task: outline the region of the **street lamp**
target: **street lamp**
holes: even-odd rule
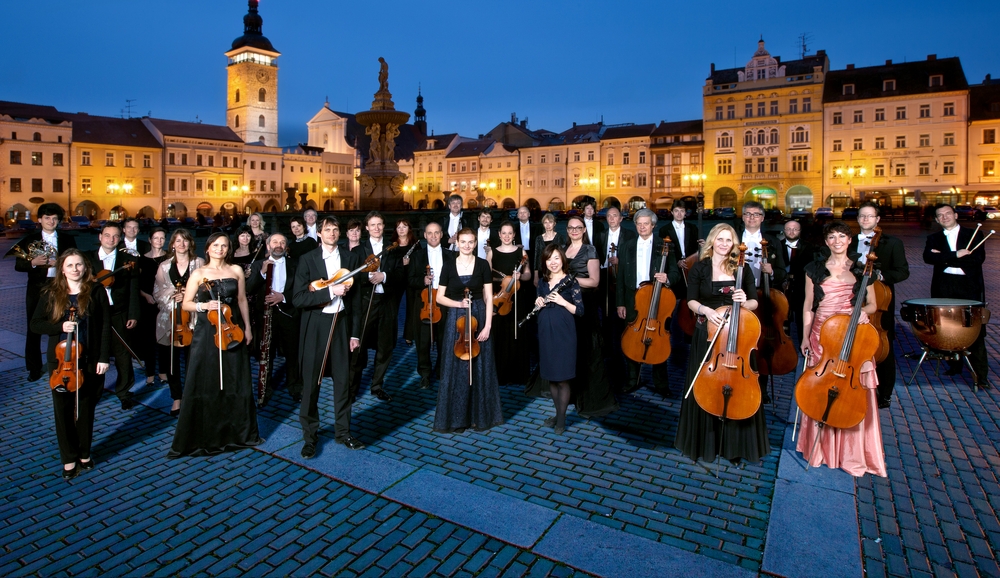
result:
[[[854,202],[853,191],[853,186],[852,182],[855,175],[859,175],[859,178],[863,178],[867,172],[864,167],[855,168],[854,166],[850,166],[846,170],[840,167],[836,169],[835,173],[838,177],[842,177],[846,172],[847,178],[847,183],[849,187],[849,196],[852,203]]]
[[[246,206],[245,197],[250,188],[245,184],[240,187],[241,195],[241,206],[243,209],[243,213],[246,214]]]
[[[700,187],[697,196],[697,211],[699,235],[701,235],[702,222],[704,210],[704,186],[707,179],[706,175],[702,173],[691,173],[683,175],[682,179],[687,184],[692,184]]]

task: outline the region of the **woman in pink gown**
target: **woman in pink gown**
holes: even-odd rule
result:
[[[854,234],[844,222],[837,221],[826,225],[823,232],[829,255],[825,259],[821,256],[805,267],[806,289],[803,317],[804,333],[810,338],[801,345],[803,353],[808,356],[810,365],[817,363],[822,354],[820,343],[820,331],[824,321],[833,314],[840,313],[850,314],[854,303],[855,294],[860,284],[862,266],[858,260],[860,256],[846,254]],[[862,365],[860,379],[862,385],[867,391],[868,404],[865,418],[855,427],[844,429],[826,427],[819,430],[817,422],[803,414],[796,449],[806,457],[812,466],[824,464],[832,468],[839,468],[858,478],[867,473],[887,477],[877,405],[877,381],[873,358]],[[860,318],[861,323],[868,323],[868,314],[874,313],[876,306],[873,291],[870,284],[867,288],[867,299]],[[815,437],[820,430],[821,438],[812,455]]]

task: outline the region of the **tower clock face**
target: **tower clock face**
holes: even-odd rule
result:
[[[264,70],[259,70],[256,74],[257,80],[263,83],[265,83],[269,81],[270,76],[268,72]]]

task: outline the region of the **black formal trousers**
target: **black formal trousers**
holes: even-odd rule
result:
[[[82,384],[79,389],[79,405],[76,418],[74,414],[77,403],[77,393],[52,391],[56,436],[62,463],[69,464],[90,458],[96,407],[103,393],[103,377],[89,371],[81,369]]]
[[[43,368],[41,349],[41,335],[32,331],[30,327],[30,322],[36,308],[40,302],[42,290],[46,283],[35,285],[29,283],[27,288],[26,297],[26,314],[27,318],[24,355],[26,368],[29,372],[36,371],[40,372]]]
[[[300,411],[300,423],[305,443],[316,443],[320,424],[318,405],[320,389],[320,376],[332,376],[334,389],[335,439],[342,439],[350,434],[351,408],[349,385],[349,321],[346,317],[349,313],[345,310],[336,315],[313,311],[303,317],[300,331],[301,343],[316,345],[316,350],[307,355],[300,355],[303,384]],[[330,338],[331,325],[336,320],[326,365],[320,368],[324,356],[323,348]]]
[[[618,316],[616,296],[617,290],[617,278],[611,275],[608,269],[600,269],[599,296],[599,305],[602,317],[603,351],[608,376],[614,388],[619,391],[626,386],[627,370],[621,346],[622,334],[626,326],[626,322]]]
[[[117,372],[117,378],[115,384],[115,394],[121,400],[130,399],[132,395],[130,388],[134,385],[135,375],[132,363],[132,357],[122,340],[127,338],[128,333],[125,327],[128,319],[128,313],[123,311],[112,315],[111,324],[113,331],[110,337],[110,346],[111,354],[114,358],[114,362]],[[118,336],[113,332],[117,330]]]
[[[431,324],[420,322],[418,317],[416,325],[417,371],[421,378],[421,386],[429,385],[432,379],[439,379],[442,355],[445,324],[447,317],[447,308],[439,307],[442,313],[440,321],[433,326],[433,345],[431,341]],[[432,366],[432,357],[434,361]]]
[[[274,377],[274,361],[279,352],[285,359],[285,386],[291,396],[301,395],[303,390],[303,381],[299,361],[299,338],[300,316],[297,311],[294,315],[289,315],[273,306],[271,316],[271,338],[268,356],[269,360],[265,395],[268,400],[273,393]],[[263,332],[263,323],[258,326]]]
[[[935,282],[932,286],[931,293],[931,298],[940,298],[963,299],[982,302],[982,290],[967,279],[968,275],[955,275],[944,273],[935,276]],[[985,343],[986,327],[984,323],[976,340],[969,349],[969,360],[976,375],[977,383],[983,383],[987,381],[989,371],[987,353]]]
[[[368,350],[374,348],[375,352],[374,367],[371,380],[371,389],[373,393],[384,389],[384,378],[390,364],[398,330],[396,301],[389,292],[380,294],[372,293],[370,308],[366,324],[364,324],[364,313],[362,313],[361,346],[352,353],[350,375],[351,391],[352,397],[356,398],[359,391],[363,371],[368,363]],[[368,291],[372,291],[372,285],[362,287]]]

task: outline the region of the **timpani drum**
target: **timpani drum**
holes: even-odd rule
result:
[[[931,349],[948,352],[961,352],[967,350],[977,339],[984,324],[988,323],[991,313],[981,301],[941,298],[909,299],[903,303],[900,312],[901,319],[909,323],[915,336],[926,346]]]

